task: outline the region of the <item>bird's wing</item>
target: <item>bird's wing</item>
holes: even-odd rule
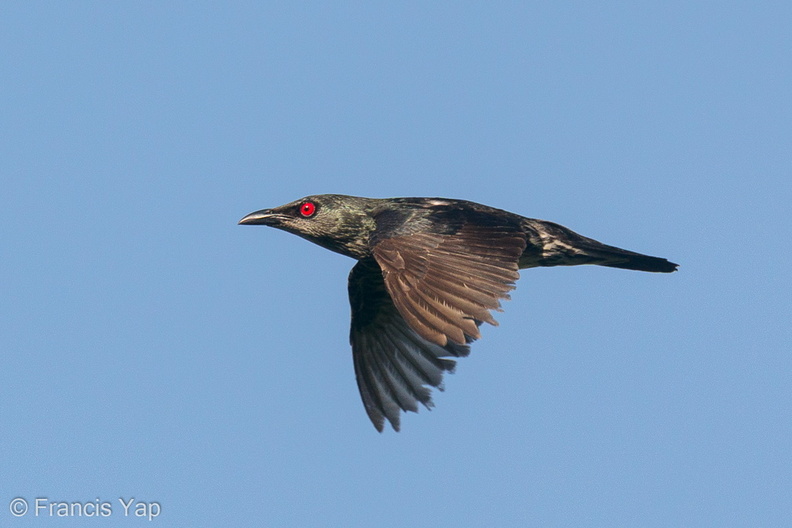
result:
[[[382,431],[385,418],[389,420],[394,430],[399,431],[400,411],[418,411],[418,401],[428,408],[432,406],[430,387],[437,387],[442,391],[442,377],[444,372],[453,370],[456,362],[448,357],[463,357],[469,353],[468,346],[448,342],[445,346],[440,346],[423,338],[408,325],[395,306],[386,290],[381,269],[373,259],[367,259],[358,262],[351,271],[348,286],[352,317],[350,336],[357,384],[368,416],[378,431]]]
[[[438,216],[435,226],[424,226],[420,231],[388,237],[380,234],[373,248],[373,255],[383,271],[385,286],[397,309],[412,329],[425,339],[442,347],[450,343],[464,344],[480,337],[478,326],[483,322],[497,324],[489,312],[500,308],[500,300],[509,298],[508,294],[518,277],[518,261],[526,246],[525,235],[517,224],[487,215],[481,218],[466,218],[453,224]]]

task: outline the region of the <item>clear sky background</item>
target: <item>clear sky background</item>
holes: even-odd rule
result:
[[[792,249],[792,9],[789,2],[392,2],[2,2],[0,15],[0,526],[144,526],[149,521],[124,517],[118,498],[160,503],[162,511],[152,526],[378,527],[469,526],[743,527],[792,525]],[[668,258],[682,265],[672,276],[592,267],[524,270],[512,299],[435,398],[436,409],[404,416],[402,433],[374,431],[359,400],[348,343],[347,275],[354,262],[275,229],[235,225],[244,214],[316,193],[463,198],[557,222],[609,244]],[[111,517],[86,520],[11,515],[13,498],[112,503]]]

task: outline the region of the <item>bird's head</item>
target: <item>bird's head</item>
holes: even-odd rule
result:
[[[268,225],[295,234],[330,250],[358,259],[370,256],[369,237],[375,228],[375,222],[369,213],[374,208],[376,200],[350,196],[329,194],[309,196],[272,209],[264,209],[248,214],[238,222],[242,225]]]

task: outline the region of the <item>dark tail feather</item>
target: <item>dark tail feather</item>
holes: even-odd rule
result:
[[[520,261],[521,267],[542,266],[574,265],[591,264],[617,268],[651,272],[669,273],[677,270],[678,265],[663,258],[650,256],[603,244],[595,240],[578,234],[565,227],[549,222],[541,221],[541,235],[544,245],[539,255],[531,256],[527,250]]]
[[[677,271],[678,264],[671,262],[664,258],[650,256],[621,249],[610,246],[603,245],[597,252],[602,254],[600,261],[594,261],[590,263],[610,267],[642,271],[667,273]]]

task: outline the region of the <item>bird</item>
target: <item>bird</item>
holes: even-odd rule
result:
[[[498,325],[490,312],[501,311],[501,301],[509,299],[509,292],[514,289],[521,268],[591,264],[622,269],[664,273],[677,271],[678,265],[663,258],[650,256],[604,244],[552,222],[525,217],[507,211],[465,200],[441,198],[369,198],[336,194],[312,195],[274,208],[254,211],[238,221],[242,225],[265,225],[292,233],[330,250],[357,260],[348,277],[348,293],[351,310],[350,341],[357,384],[366,413],[377,431],[382,432],[386,419],[394,430],[399,432],[401,412],[418,412],[420,403],[428,409],[433,407],[431,388],[443,390],[443,374],[453,372],[458,359],[469,355],[471,342],[479,338],[481,324]]]

